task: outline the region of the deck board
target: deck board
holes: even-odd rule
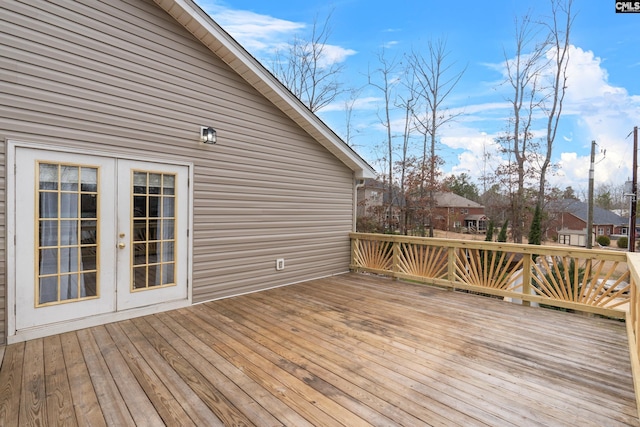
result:
[[[0,370],[0,425],[149,425],[364,426],[368,425],[499,426],[639,426],[624,323],[617,321],[507,303],[500,300],[366,275],[347,274],[202,304],[177,310],[7,346]]]
[[[24,362],[24,358],[25,344],[9,346],[5,351],[3,361],[0,367],[0,425],[18,425],[20,410],[22,379],[22,374]]]
[[[44,338],[43,342],[44,358],[44,368],[47,408],[47,417],[49,425],[58,425],[71,426],[78,425],[73,407],[73,401],[65,364],[60,334],[48,337]]]
[[[79,426],[85,426],[89,425],[98,427],[102,427],[106,426],[106,421],[101,408],[92,382],[87,368],[78,337],[77,333],[64,333],[60,337],[69,384],[75,409],[76,419]]]
[[[43,425],[47,424],[46,417],[46,405],[44,369],[44,358],[43,339],[38,339],[27,342],[25,345],[24,362],[22,374],[21,402],[19,411],[20,423],[25,423],[29,425]]]

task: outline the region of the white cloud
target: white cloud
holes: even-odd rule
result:
[[[325,44],[322,48],[322,52],[323,56],[320,59],[318,65],[323,68],[328,67],[333,64],[341,63],[347,60],[348,57],[356,54],[357,52],[355,50],[344,48],[340,46]]]
[[[582,143],[584,147],[589,147],[592,140],[597,142],[597,151],[595,173],[596,184],[605,182],[622,183],[631,177],[632,155],[632,139],[628,136],[640,116],[640,96],[630,96],[625,88],[610,85],[607,70],[602,67],[602,61],[592,53],[573,46],[570,53],[569,77],[566,102],[568,114],[574,116],[579,135],[584,139]],[[579,155],[568,151],[560,155],[566,179],[581,183],[587,182],[590,155]],[[602,153],[606,149],[606,156]]]
[[[351,105],[352,111],[376,111],[382,101],[382,99],[378,97],[364,97],[353,100],[353,104]],[[321,113],[326,113],[338,111],[346,111],[348,105],[346,105],[352,101],[339,100],[332,103],[322,108]]]
[[[254,55],[259,55],[273,52],[279,49],[299,31],[306,28],[306,24],[276,18],[246,10],[233,10],[209,1],[198,1],[205,11],[243,46]]]
[[[399,44],[399,41],[390,41],[382,43],[382,47],[384,49],[390,49]]]
[[[212,2],[203,1],[199,2],[206,12],[210,14],[215,20],[245,48],[254,55],[263,60],[266,65],[273,59],[273,55],[278,51],[287,51],[289,42],[298,37],[302,37],[299,32],[307,28],[307,24],[285,20],[245,10],[233,10]],[[319,67],[327,67],[332,64],[345,62],[348,57],[357,54],[355,50],[335,45],[327,44],[322,47],[323,55],[319,62]]]
[[[581,104],[595,100],[600,101],[605,97],[628,94],[624,88],[614,87],[608,83],[608,73],[606,69],[602,67],[602,62],[601,58],[595,56],[592,51],[585,51],[579,47],[571,46],[569,57],[568,76],[566,101],[568,105],[577,104]]]
[[[548,177],[550,182],[562,188],[570,185],[575,188],[586,188],[588,181],[590,158],[589,152],[591,140],[595,140],[598,145],[597,163],[595,167],[595,182],[623,183],[631,174],[632,140],[627,136],[640,117],[640,96],[629,94],[625,88],[615,86],[609,82],[609,76],[601,59],[592,52],[571,45],[567,89],[560,126],[554,149],[554,159],[561,167],[560,174]],[[506,119],[510,114],[508,103],[490,101],[460,108],[466,114],[443,133],[442,142],[455,149],[466,150],[459,157],[459,163],[452,170],[468,170],[476,177],[480,176],[475,165],[482,164],[482,157],[480,130],[487,130],[488,122],[494,119],[496,125],[506,128]],[[538,122],[534,133],[535,137],[544,137],[546,133],[543,123]],[[504,70],[504,66],[485,64],[496,70]],[[605,156],[599,151],[607,149]]]

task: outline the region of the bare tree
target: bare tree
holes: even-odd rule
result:
[[[274,73],[287,88],[314,113],[334,101],[342,92],[342,85],[339,79],[344,65],[327,59],[327,43],[331,34],[330,20],[331,12],[322,23],[318,23],[318,16],[314,19],[309,40],[298,36],[297,35],[289,45],[286,52],[277,51],[272,69]]]
[[[511,59],[505,52],[506,82],[512,91],[508,100],[513,110],[506,135],[499,139],[504,151],[512,161],[502,166],[499,172],[503,175],[510,175],[511,214],[512,240],[521,244],[527,207],[531,200],[542,208],[545,201],[545,193],[548,173],[553,166],[552,161],[553,147],[562,111],[567,85],[567,72],[570,45],[569,36],[574,17],[571,11],[572,0],[551,0],[551,16],[548,22],[534,22],[529,14],[515,21],[515,51]],[[544,137],[536,140],[532,129],[534,115],[540,111],[545,118],[546,130]],[[533,199],[525,193],[527,180],[537,181],[537,194]]]
[[[436,166],[438,159],[436,155],[436,143],[440,128],[457,117],[460,113],[452,113],[446,109],[444,103],[459,82],[465,71],[466,67],[459,71],[454,71],[453,67],[455,63],[449,62],[445,39],[443,39],[439,39],[434,42],[428,41],[428,54],[426,58],[419,53],[413,52],[411,56],[411,64],[416,77],[420,97],[424,102],[425,109],[424,114],[416,114],[415,118],[419,125],[418,130],[424,135],[423,154],[423,161],[430,161],[430,166],[425,169],[429,171],[428,183],[429,201],[429,236],[433,238],[434,228],[432,214],[435,208],[435,193],[437,188],[436,175]],[[427,156],[427,142],[429,142],[429,150]]]
[[[546,149],[543,162],[540,168],[540,178],[538,200],[538,205],[543,206],[545,198],[546,175],[551,162],[553,146],[562,112],[564,99],[567,87],[567,69],[569,61],[570,35],[572,25],[575,17],[571,12],[572,0],[551,0],[551,23],[545,24],[548,28],[551,41],[551,53],[553,57],[552,63],[554,72],[550,82],[549,94],[542,101],[541,108],[547,118]]]
[[[386,131],[386,141],[387,149],[385,159],[388,172],[388,194],[387,217],[387,226],[391,231],[394,212],[394,205],[393,150],[391,109],[393,106],[393,91],[399,80],[395,75],[398,70],[398,64],[395,58],[390,61],[385,55],[385,51],[383,50],[377,55],[379,66],[374,72],[370,71],[368,77],[368,84],[380,91],[383,97],[383,112],[378,111],[378,117],[382,125]]]
[[[349,91],[349,97],[344,101],[345,117],[345,135],[344,139],[348,146],[355,147],[351,142],[352,136],[353,120],[353,111],[361,91],[362,90],[353,89]]]
[[[515,50],[513,60],[509,57],[505,50],[506,82],[512,91],[508,100],[512,110],[509,129],[506,136],[500,141],[508,154],[513,156],[514,163],[509,167],[516,170],[502,170],[501,173],[511,174],[515,173],[515,190],[511,191],[512,198],[511,209],[512,240],[517,243],[522,243],[525,214],[525,180],[531,164],[533,154],[536,150],[533,146],[531,129],[534,110],[539,106],[540,98],[538,92],[542,73],[548,62],[545,56],[549,41],[546,37],[539,41],[539,30],[534,24],[531,18],[528,14],[521,19],[515,18]]]
[[[406,67],[404,74],[404,78],[402,84],[407,94],[397,96],[397,101],[395,106],[404,112],[401,153],[401,157],[397,163],[399,171],[400,202],[402,207],[402,213],[401,230],[402,234],[407,234],[407,226],[411,208],[410,204],[411,200],[407,197],[406,186],[407,171],[413,162],[410,158],[410,146],[412,133],[414,129],[414,108],[417,100],[416,87],[416,77],[410,67]]]

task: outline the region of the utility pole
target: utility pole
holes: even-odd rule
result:
[[[587,220],[586,241],[586,249],[592,249],[593,221],[593,215],[594,181],[595,153],[595,149],[596,143],[593,139],[591,149],[591,154],[589,174],[588,193],[588,216]]]
[[[638,140],[638,128],[636,125],[633,132],[634,136],[633,145],[633,155],[632,178],[632,191],[630,211],[629,245],[629,252],[635,252],[636,228],[636,217],[637,195],[637,162]]]

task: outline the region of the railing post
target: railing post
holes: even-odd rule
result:
[[[396,280],[398,279],[397,274],[400,270],[399,268],[400,252],[400,243],[394,240],[393,243],[392,250],[393,248],[392,263],[392,277]]]
[[[359,270],[358,267],[360,267],[356,264],[357,260],[357,254],[359,243],[359,239],[355,238],[351,238],[351,260],[350,264],[355,268],[353,269],[357,272]]]
[[[523,254],[524,258],[523,259],[523,265],[522,288],[523,295],[522,300],[522,306],[530,306],[530,301],[525,299],[525,295],[527,296],[531,295],[531,262],[532,258],[530,254]]]
[[[455,252],[456,248],[454,247],[449,247],[447,252],[448,254],[448,275],[447,277],[451,284],[450,290],[455,290]]]

